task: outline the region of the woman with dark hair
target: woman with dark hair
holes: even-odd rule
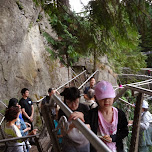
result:
[[[21,133],[17,126],[16,127],[15,123],[19,117],[20,112],[19,107],[9,107],[11,108],[6,109],[5,113],[5,117],[6,121],[7,121],[6,126],[4,130],[7,137],[9,138],[18,137],[22,137]],[[10,142],[8,143],[8,147],[6,151],[9,152],[26,152],[25,143],[23,142],[19,142],[20,141],[16,142]]]
[[[22,136],[31,135],[37,134],[36,133],[37,129],[32,130],[29,134],[29,130],[31,130],[31,125],[29,123],[25,122],[24,121],[22,117],[22,114],[21,107],[18,103],[18,100],[15,98],[11,98],[9,101],[8,108],[13,107],[19,107],[20,111],[19,117],[15,123],[17,127],[18,127],[20,131]],[[26,144],[27,152],[29,151],[29,149],[31,146],[28,140],[25,141]]]
[[[90,150],[90,146],[89,142],[81,132],[76,128],[72,122],[69,122],[69,129],[66,135],[64,137],[63,135],[62,148],[63,152],[89,152]],[[79,115],[79,112],[81,112],[83,113],[85,118],[86,115],[89,109],[87,106],[81,103],[79,103],[80,93],[80,91],[75,87],[71,87],[69,88],[65,88],[65,89],[61,94],[63,97],[64,95],[64,103],[73,111],[77,112]],[[58,115],[59,120],[61,117],[61,116],[65,115],[66,116],[62,110],[60,108]]]

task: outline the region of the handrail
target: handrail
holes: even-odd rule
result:
[[[80,119],[75,119],[77,120],[73,120],[73,122],[75,125],[83,134],[90,142],[96,149],[98,151],[107,152],[111,152],[111,151],[96,135],[88,128],[86,126]],[[66,115],[68,118],[72,112],[61,100],[61,99],[54,94],[52,98],[60,107]]]
[[[147,89],[139,87],[138,87],[131,85],[126,85],[126,88],[129,89],[140,92],[140,93],[144,93],[149,95],[152,96],[152,90]]]
[[[1,103],[7,108],[6,104],[4,104],[0,99],[0,103]]]
[[[134,76],[139,77],[152,78],[152,76],[144,75],[132,74],[119,74],[117,75],[126,76]]]
[[[5,117],[3,116],[2,120],[0,122],[0,127],[3,121],[4,121]]]
[[[39,136],[37,135],[27,135],[29,136],[19,137],[9,138],[0,140],[0,143],[12,141],[20,140],[24,140],[28,138],[31,138]]]
[[[123,102],[124,102],[124,103],[129,105],[133,107],[135,107],[135,105],[130,103],[126,101],[121,98],[118,99]]]
[[[152,79],[147,79],[149,80],[146,80],[138,82],[127,84],[121,85],[124,87],[127,85],[138,85],[138,86],[146,84],[152,83]],[[116,90],[120,88],[119,86],[114,86],[112,87],[116,88]],[[149,83],[149,81],[150,81],[150,82]]]
[[[72,81],[78,77],[85,72],[87,71],[85,70],[79,74],[67,82],[56,89],[57,90],[58,90],[64,86]]]
[[[92,77],[100,70],[96,70],[84,83],[80,86],[79,87],[78,89],[81,89],[90,79]]]
[[[87,71],[85,70],[79,74],[67,82],[57,88],[56,90],[58,90],[64,86],[72,81],[78,77],[85,72]],[[45,97],[45,96],[40,99],[36,101],[33,101],[33,103],[38,103],[42,101]]]

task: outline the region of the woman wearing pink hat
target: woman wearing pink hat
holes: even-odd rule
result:
[[[91,129],[109,148],[113,152],[123,152],[123,146],[122,139],[126,137],[128,134],[128,126],[127,128],[128,123],[124,112],[121,110],[114,107],[113,108],[113,103],[115,96],[115,92],[112,86],[109,82],[104,81],[100,81],[95,87],[95,95],[98,105],[98,107],[90,110],[89,113],[88,118],[88,122],[84,122],[90,124]],[[71,119],[77,119],[78,117],[78,115],[72,114],[70,118]],[[90,151],[91,152],[96,152],[96,151],[92,145]],[[81,118],[79,114],[79,118],[82,119],[82,116]]]

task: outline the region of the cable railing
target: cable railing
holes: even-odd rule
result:
[[[79,74],[65,83],[60,86],[56,89],[55,90],[57,91],[68,84],[69,83],[76,79],[77,78],[81,75],[85,73],[87,71],[85,70]],[[42,98],[38,100],[33,102],[34,103],[40,103],[45,97],[44,95]]]
[[[92,77],[98,72],[100,71],[98,70],[96,70],[84,83],[80,86],[78,87],[79,91],[90,79]]]
[[[7,108],[6,104],[4,103],[2,103],[4,102],[0,100],[0,104],[1,103]]]
[[[56,90],[58,90],[63,87],[69,83],[74,80],[81,75],[87,71],[85,70],[79,74],[67,82],[57,88]]]

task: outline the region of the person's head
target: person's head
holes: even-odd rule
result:
[[[19,116],[20,111],[18,106],[14,107],[14,106],[11,107],[6,109],[5,113],[5,117],[6,121],[10,122],[11,121],[16,120]]]
[[[88,98],[90,99],[94,98],[95,93],[94,89],[89,89],[87,93]]]
[[[78,88],[74,87],[69,87],[71,88],[65,88],[63,92],[62,91],[61,95],[64,96],[64,101],[70,109],[74,111],[75,110],[77,109],[79,105],[80,91],[79,92]]]
[[[115,92],[112,85],[110,85],[112,84],[106,81],[102,81],[98,83],[95,87],[95,96],[100,107],[105,106],[103,107],[107,107],[112,106],[113,102],[114,99],[116,95],[115,96]]]
[[[12,107],[13,106],[14,107],[18,105],[18,100],[15,98],[11,98],[9,101],[8,108]]]
[[[23,88],[21,91],[22,96],[27,97],[29,96],[29,90],[27,88]]]
[[[53,93],[54,95],[55,91],[55,90],[51,88],[49,88],[48,91],[49,96],[51,97]]]
[[[18,106],[20,110],[21,107],[18,103],[18,99],[14,98],[11,98],[9,101],[8,108],[9,108],[13,106],[14,107]]]
[[[90,87],[93,87],[94,86],[96,82],[94,77],[91,77],[90,80]]]
[[[142,109],[142,111],[148,111],[149,105],[147,101],[145,100],[143,100]]]

